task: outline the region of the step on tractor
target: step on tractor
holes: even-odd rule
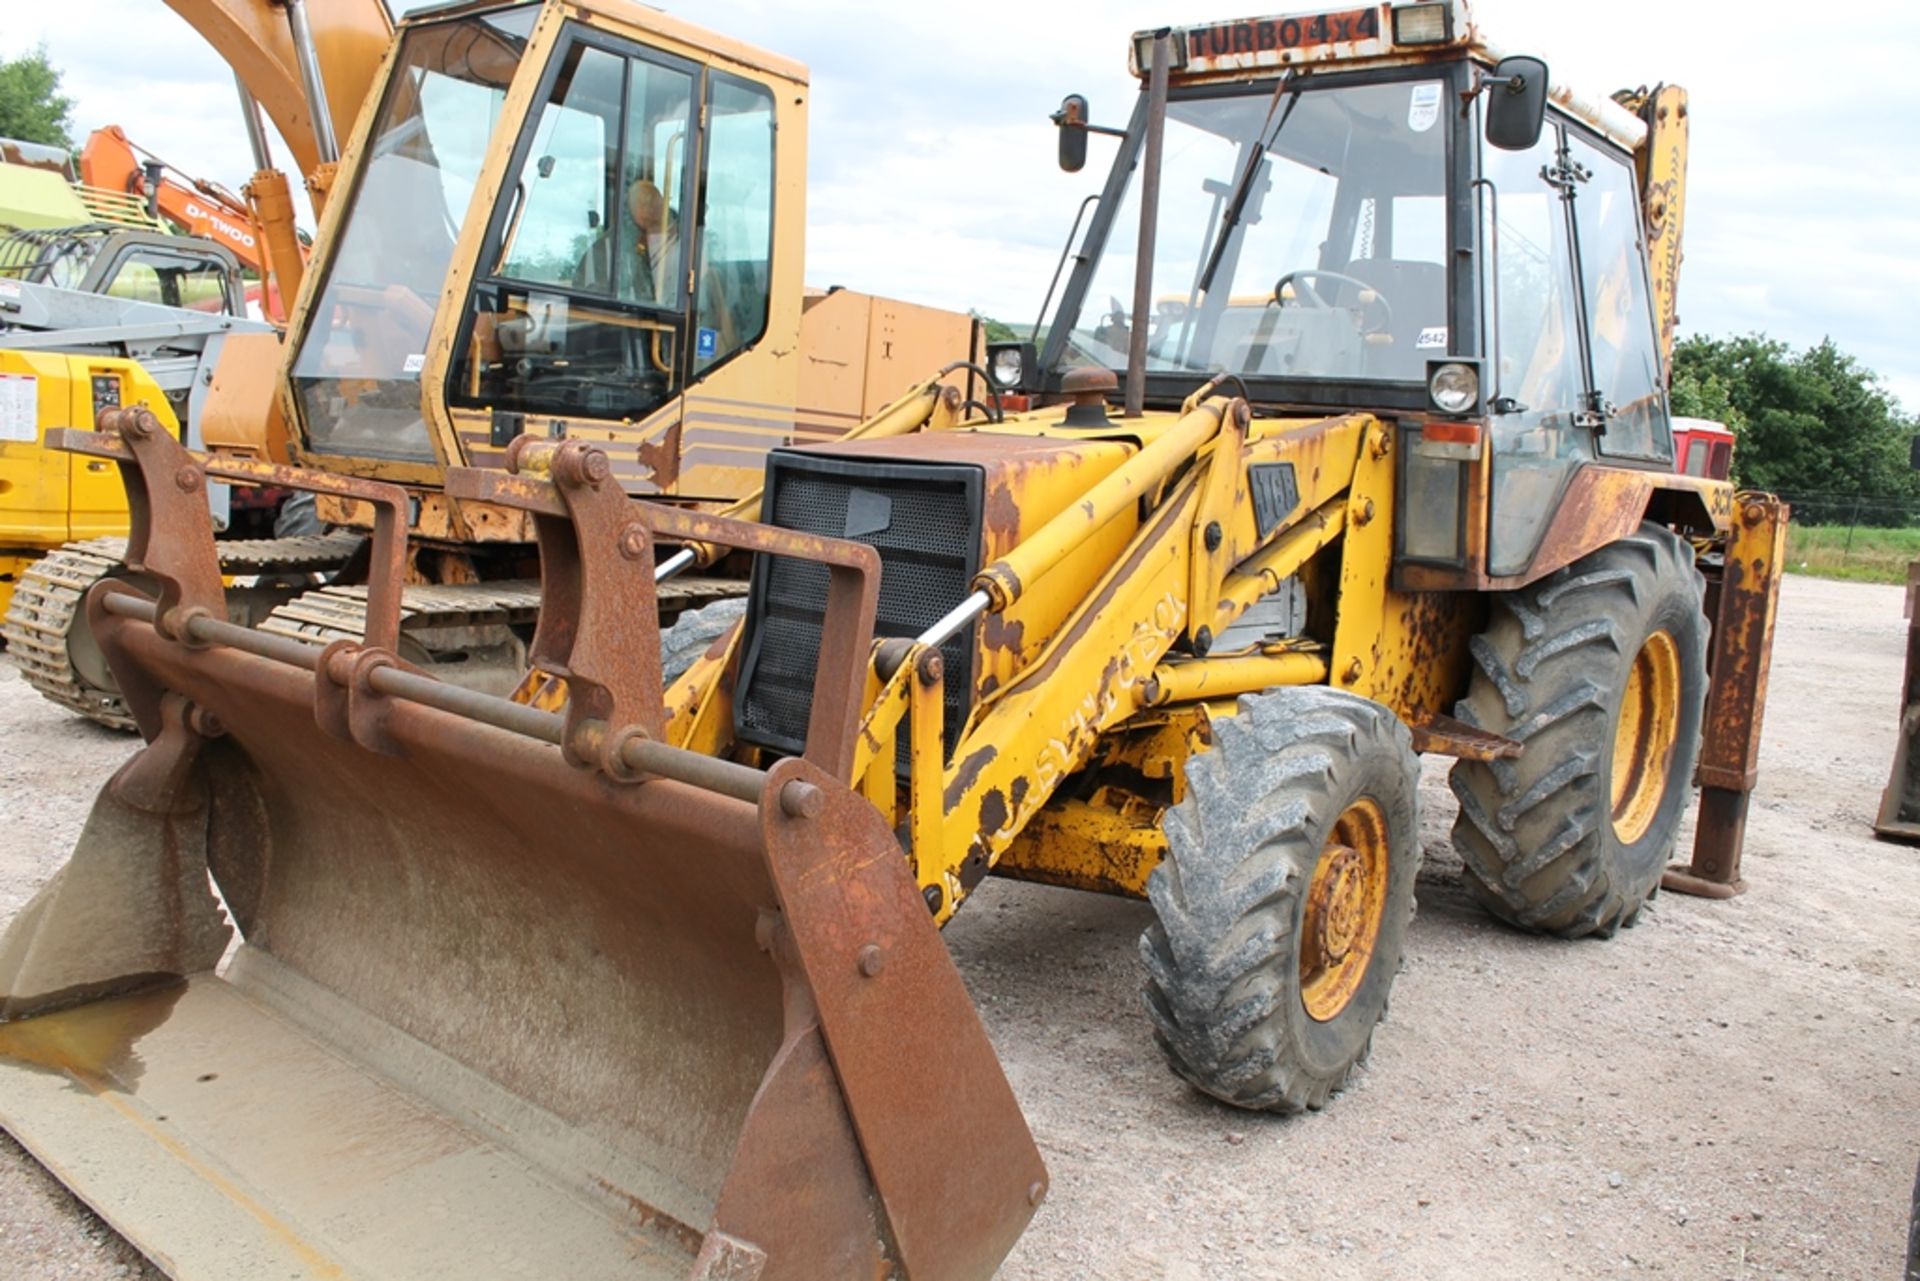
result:
[[[1656,888],[1735,891],[1785,521],[1778,502],[1674,469],[1665,377],[1681,213],[1686,97],[1671,86],[1602,100],[1568,91],[1536,59],[1500,56],[1457,3],[1424,2],[1140,32],[1132,48],[1142,92],[1040,341],[996,348],[987,368],[1006,396],[990,417],[772,450],[755,520],[628,493],[631,450],[596,431],[461,418],[476,447],[445,474],[446,502],[524,519],[536,535],[543,601],[528,654],[540,701],[466,690],[400,652],[417,421],[408,400],[296,378],[296,406],[332,406],[359,449],[396,455],[389,478],[286,468],[285,480],[372,508],[363,633],[317,643],[229,622],[199,479],[226,465],[186,451],[136,409],[59,443],[122,467],[138,514],[130,555],[146,582],[96,585],[86,607],[147,744],[102,791],[71,860],[0,937],[0,1120],[137,1244],[182,1275],[986,1278],[1047,1194],[1047,1174],[939,932],[991,873],[1144,898],[1144,1015],[1172,1070],[1215,1099],[1276,1114],[1322,1108],[1365,1058],[1404,952],[1420,853],[1420,756],[1450,756],[1466,880],[1494,915],[1523,929],[1579,938],[1630,926]],[[747,560],[745,607],[704,607],[660,628],[665,570]],[[1058,116],[1063,161],[1084,162],[1089,114],[1073,99]],[[1696,779],[1703,796],[1692,865],[1668,867]],[[425,354],[457,386],[478,349],[465,339]]]
[[[272,253],[280,295],[295,299],[284,338],[263,333],[228,343],[211,386],[203,435],[242,494],[281,488],[286,465],[407,487],[410,542],[400,652],[469,687],[507,693],[520,679],[539,601],[533,522],[522,513],[449,498],[441,483],[448,465],[496,466],[519,433],[596,441],[626,490],[713,511],[754,502],[766,450],[777,445],[956,422],[985,371],[945,370],[980,355],[980,327],[970,315],[803,282],[808,82],[805,67],[628,0],[435,6],[392,25],[380,0],[308,6],[296,0],[168,0],[235,69],[260,171],[246,189],[285,216],[259,216],[266,241],[292,240],[285,178],[270,170],[258,114],[265,109],[289,140],[321,215],[311,254]],[[316,560],[315,534],[371,529],[372,509],[337,491],[299,500],[272,540],[222,539],[223,572],[248,586],[232,603],[235,621],[319,640],[362,635],[367,604],[365,538],[331,537]],[[45,696],[101,723],[131,729],[135,723],[89,632],[81,601],[93,582],[130,573],[113,544],[87,543],[24,568],[19,605],[0,632]],[[745,580],[728,565],[705,565],[661,587],[663,616],[744,593]]]

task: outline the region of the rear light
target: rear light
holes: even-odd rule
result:
[[[1451,2],[1426,2],[1395,6],[1392,10],[1393,41],[1397,45],[1433,45],[1450,43],[1453,39]]]
[[[1421,439],[1425,443],[1478,445],[1483,437],[1483,426],[1477,422],[1427,422],[1421,428]]]
[[[1411,452],[1420,458],[1462,461],[1476,461],[1482,456],[1486,428],[1479,421],[1429,421],[1422,424],[1411,443]]]

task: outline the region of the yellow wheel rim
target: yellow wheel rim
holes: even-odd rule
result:
[[[1670,763],[1678,732],[1680,696],[1680,665],[1677,645],[1669,633],[1661,629],[1648,637],[1631,665],[1617,720],[1611,768],[1612,825],[1617,839],[1628,846],[1640,840],[1651,827],[1666,792]]]
[[[1364,797],[1344,810],[1324,845],[1308,889],[1299,952],[1302,1003],[1310,1016],[1321,1023],[1335,1018],[1347,1007],[1366,976],[1384,917],[1388,880],[1388,826],[1376,802]]]

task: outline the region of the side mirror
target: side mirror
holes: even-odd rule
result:
[[[1503,57],[1487,81],[1489,99],[1486,117],[1486,137],[1489,144],[1504,150],[1516,151],[1527,150],[1536,144],[1542,131],[1548,94],[1548,68],[1541,59],[1524,56]]]
[[[1084,167],[1088,146],[1088,103],[1084,97],[1076,94],[1063,99],[1060,109],[1049,117],[1059,129],[1058,148],[1059,167],[1065,172],[1076,173]]]

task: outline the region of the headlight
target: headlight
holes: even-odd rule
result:
[[[988,366],[990,377],[997,388],[1004,390],[1020,386],[1028,371],[1027,345],[1010,343],[993,347],[990,352]]]
[[[1458,415],[1471,413],[1478,404],[1480,395],[1477,370],[1471,365],[1457,362],[1437,364],[1430,372],[1429,393],[1433,405],[1444,413]]]
[[[1427,45],[1449,43],[1452,38],[1452,4],[1427,2],[1396,6],[1392,10],[1393,37],[1395,45]]]

